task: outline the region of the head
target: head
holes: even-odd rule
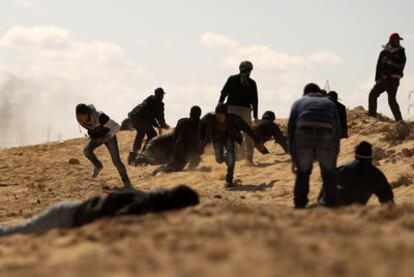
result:
[[[250,74],[253,69],[253,64],[249,61],[244,61],[240,63],[239,69],[241,74],[246,74],[244,75],[250,76]]]
[[[165,90],[164,92],[163,88],[160,87],[154,90],[154,95],[158,98],[162,100],[163,100],[165,94]]]
[[[225,123],[228,111],[227,106],[227,105],[223,103],[219,103],[216,107],[215,112],[216,120],[220,123]]]
[[[271,111],[267,111],[263,114],[262,119],[263,120],[267,120],[274,121],[276,119],[275,114],[275,113]]]
[[[396,47],[399,46],[400,46],[400,41],[404,39],[397,33],[394,33],[390,35],[389,40],[389,44]]]
[[[188,187],[183,185],[179,185],[168,192],[168,197],[170,201],[171,208],[182,208],[190,206],[197,205],[199,202],[199,198],[197,192],[192,189]]]
[[[307,84],[304,88],[304,93],[302,94],[306,95],[310,93],[320,93],[321,89],[320,88],[317,84],[313,83],[311,83]]]
[[[338,96],[337,92],[333,91],[330,91],[328,94],[328,96],[332,101],[337,102],[338,100]]]
[[[200,119],[200,118],[202,111],[200,107],[198,106],[193,106],[190,111],[190,118],[195,119]]]
[[[372,161],[372,145],[369,143],[365,141],[360,142],[355,148],[355,158],[359,160]]]
[[[76,106],[76,115],[78,122],[82,124],[87,122],[90,120],[90,116],[91,110],[86,104],[81,103]]]

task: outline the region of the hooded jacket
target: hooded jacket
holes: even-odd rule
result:
[[[382,79],[387,79],[391,78],[398,79],[402,78],[404,76],[403,72],[405,67],[406,62],[406,58],[405,49],[401,46],[394,47],[388,43],[387,45],[383,46],[383,49],[380,54],[378,60],[377,64],[376,71],[375,81],[378,81]],[[392,62],[390,64],[386,63],[386,61]]]
[[[159,127],[164,128],[166,125],[164,111],[164,104],[161,99],[153,95],[148,97],[140,104],[133,109],[129,114],[132,121],[138,118],[143,119],[151,123],[155,127]]]
[[[91,111],[89,115],[91,119],[85,123],[79,123],[83,128],[87,129],[89,136],[94,139],[103,138],[108,140],[115,136],[118,131],[119,131],[120,127],[118,123],[111,119],[106,114],[102,112],[98,112],[93,105],[88,105]]]
[[[222,139],[229,138],[241,144],[243,141],[242,131],[248,135],[253,139],[256,144],[259,144],[260,142],[259,138],[255,135],[253,131],[245,121],[240,117],[234,114],[226,114],[226,121],[223,125],[217,122],[216,117],[214,113],[207,113],[202,119],[200,123],[200,139],[202,143],[203,147],[214,140],[218,140]]]

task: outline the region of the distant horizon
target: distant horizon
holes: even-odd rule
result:
[[[74,106],[79,102],[92,103],[120,123],[131,109],[160,86],[168,92],[165,99],[167,123],[173,128],[179,118],[187,116],[191,105],[199,104],[205,113],[213,110],[226,79],[231,75],[238,73],[238,64],[243,60],[251,60],[255,66],[251,76],[258,83],[259,97],[259,116],[266,110],[273,110],[278,118],[287,118],[292,103],[301,96],[303,87],[309,82],[317,82],[322,88],[328,79],[332,90],[336,90],[343,103],[349,107],[362,106],[367,109],[368,94],[374,83],[375,68],[379,52],[391,33],[397,32],[401,34],[408,59],[404,77],[401,81],[398,98],[404,118],[409,119],[407,114],[410,91],[414,91],[414,67],[410,65],[414,53],[414,24],[409,23],[414,4],[407,1],[322,1],[280,1],[260,0],[253,3],[243,0],[216,1],[185,0],[175,3],[156,0],[150,2],[127,0],[116,2],[108,0],[75,1],[29,0],[10,0],[1,2],[0,7],[4,13],[0,26],[0,126],[1,130],[0,147],[31,145],[46,142],[48,138],[65,140],[81,136],[74,114]],[[391,115],[385,93],[379,100],[379,111],[387,116]]]

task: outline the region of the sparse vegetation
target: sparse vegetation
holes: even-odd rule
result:
[[[395,181],[390,184],[393,189],[403,186],[409,186],[413,184],[413,175],[407,174],[403,174]]]

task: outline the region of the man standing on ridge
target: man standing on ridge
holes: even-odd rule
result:
[[[388,95],[388,102],[394,117],[397,122],[402,120],[401,111],[396,99],[397,93],[401,78],[403,78],[403,72],[406,62],[406,58],[405,49],[400,45],[400,41],[403,40],[398,33],[392,33],[388,43],[384,46],[381,52],[377,63],[375,80],[376,84],[372,89],[369,95],[369,116],[373,117],[377,117],[377,99],[382,93],[386,91]]]
[[[288,124],[288,141],[292,158],[292,172],[297,175],[294,190],[294,204],[296,208],[305,208],[308,202],[309,184],[309,180],[312,170],[314,161],[318,161],[320,165],[324,191],[326,196],[324,205],[331,207],[337,206],[337,190],[335,182],[335,173],[340,144],[340,125],[335,104],[325,96],[320,93],[320,87],[313,83],[310,83],[304,87],[304,96],[293,104]]]
[[[140,104],[133,109],[129,114],[131,121],[132,127],[136,129],[137,131],[136,137],[133,146],[133,151],[129,153],[128,160],[128,164],[132,164],[136,157],[138,152],[141,148],[144,137],[147,136],[146,142],[142,150],[145,150],[147,144],[151,139],[157,135],[156,131],[154,127],[163,129],[167,129],[170,127],[165,123],[164,109],[164,105],[163,100],[165,92],[162,88],[158,88],[154,91],[154,95],[149,96]]]
[[[243,61],[239,67],[240,73],[229,77],[221,92],[219,103],[223,103],[227,97],[228,112],[240,116],[252,129],[252,120],[251,113],[253,110],[253,116],[256,121],[258,118],[258,95],[256,82],[250,78],[251,71],[253,70],[253,64],[248,61]],[[244,134],[244,151],[247,165],[253,166],[254,144],[253,140],[248,135]]]

